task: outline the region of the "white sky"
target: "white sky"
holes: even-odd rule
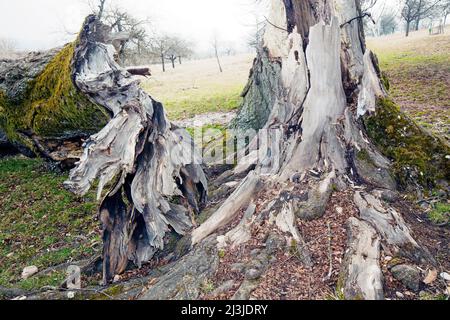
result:
[[[198,51],[207,51],[213,33],[217,32],[221,41],[234,42],[238,46],[244,42],[255,22],[255,0],[107,0],[128,11],[137,18],[142,19],[148,18],[154,22],[153,28],[182,36],[197,43]],[[35,50],[46,49],[61,45],[73,39],[70,34],[78,31],[84,18],[89,12],[88,0],[0,0],[0,38],[14,39],[21,50]]]

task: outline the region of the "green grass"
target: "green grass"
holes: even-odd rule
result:
[[[177,120],[191,118],[197,115],[212,112],[226,112],[237,109],[240,106],[242,99],[240,95],[242,88],[239,87],[233,90],[215,92],[215,93],[195,95],[190,95],[177,99],[170,99],[164,102],[164,106],[169,118],[172,120]]]
[[[40,277],[34,277],[24,281],[21,280],[21,273],[24,267],[34,265],[38,267],[40,271],[52,266],[89,257],[94,254],[93,243],[100,240],[99,237],[95,197],[92,193],[83,198],[77,198],[63,188],[62,183],[67,179],[67,175],[61,175],[47,171],[42,160],[34,159],[11,158],[0,161],[0,285],[8,287],[17,286],[26,289],[35,289],[48,285],[57,285],[64,277],[63,273],[56,273]],[[11,252],[12,256],[8,257]]]
[[[428,213],[428,217],[432,223],[436,224],[448,224],[450,221],[450,204],[446,203],[438,203],[434,206],[433,210]]]
[[[386,72],[393,85],[390,91],[391,97],[417,103],[422,103],[445,106],[448,102],[448,85],[445,80],[445,75],[450,73],[450,54],[423,55],[412,52],[404,52],[396,53],[389,52],[379,54],[380,62],[382,70]]]
[[[423,127],[434,133],[442,136],[449,141],[450,113],[449,103],[450,99],[450,36],[446,34],[438,36],[429,36],[427,32],[421,32],[407,38],[396,35],[387,37],[369,39],[369,46],[378,56],[381,68],[389,80],[390,84],[390,96],[401,108],[405,112]]]

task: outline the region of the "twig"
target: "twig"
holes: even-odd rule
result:
[[[352,23],[355,20],[364,19],[362,18],[369,17],[371,19],[374,24],[376,24],[376,23],[372,17],[372,15],[371,14],[366,12],[366,13],[363,14],[359,16],[355,17],[344,23],[340,25],[340,28],[342,28],[348,24]]]
[[[269,23],[271,26],[275,27],[275,28],[286,32],[289,33],[289,31],[272,23],[273,22],[270,22],[268,18],[264,16],[264,18],[268,24]]]

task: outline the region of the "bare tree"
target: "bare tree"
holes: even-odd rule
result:
[[[401,16],[406,23],[406,37],[408,37],[410,33],[412,23],[415,23],[416,31],[418,28],[421,20],[428,15],[440,4],[442,0],[406,0],[402,9]]]
[[[445,0],[440,7],[441,13],[442,11],[443,21],[443,32],[445,32],[445,28],[447,21],[448,16],[450,13],[450,0]]]
[[[379,24],[379,31],[380,35],[386,35],[394,33],[397,27],[397,24],[396,17],[395,13],[385,13],[380,17]]]
[[[97,16],[101,21],[104,17],[104,14],[106,10],[106,6],[107,0],[88,0],[87,3],[89,5],[91,13],[97,15]]]
[[[212,41],[211,43],[214,50],[215,55],[218,65],[220,72],[222,73],[223,71],[220,60],[219,53],[219,37],[217,32],[214,32],[213,36]]]
[[[15,41],[11,39],[5,38],[0,38],[0,58],[10,58],[16,53],[17,49],[17,45]]]

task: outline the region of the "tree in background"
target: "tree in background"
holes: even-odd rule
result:
[[[410,33],[412,23],[415,23],[415,30],[418,30],[421,20],[429,16],[433,11],[435,9],[442,3],[442,0],[405,0],[401,14],[402,19],[406,22],[406,37],[408,37]]]
[[[398,25],[396,20],[397,18],[395,13],[385,13],[380,17],[379,24],[379,29],[380,35],[386,35],[394,33],[397,28]]]
[[[0,38],[0,58],[10,58],[14,56],[16,54],[17,50],[17,45],[15,41],[11,39],[5,38]]]
[[[223,71],[220,60],[219,53],[220,49],[219,48],[219,36],[217,32],[214,32],[213,35],[211,44],[214,50],[215,56],[218,64],[219,70],[222,74]]]
[[[441,14],[442,12],[443,22],[443,27],[444,27],[443,31],[445,32],[445,28],[447,21],[448,16],[450,13],[450,0],[446,0],[441,4],[440,9]]]

